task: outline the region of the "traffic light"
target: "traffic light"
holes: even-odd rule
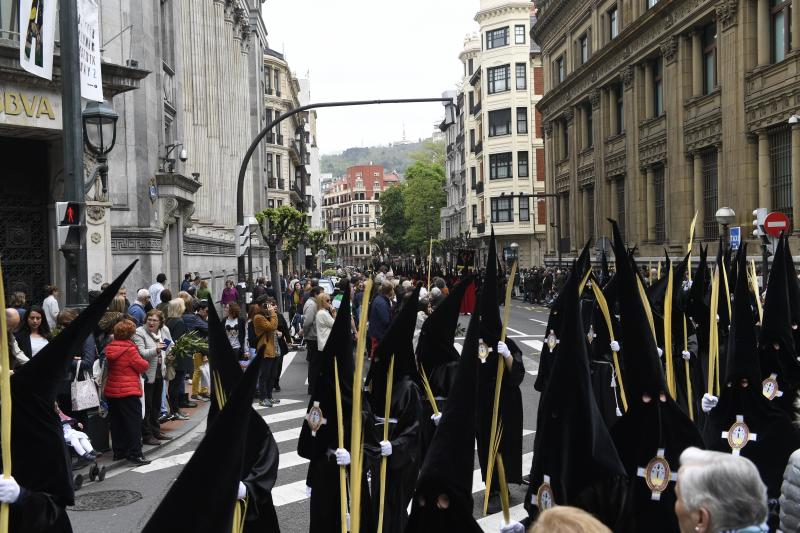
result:
[[[81,230],[84,223],[84,205],[79,202],[56,202],[56,211],[57,229],[59,249],[65,250],[72,249],[79,249],[81,244]]]
[[[768,214],[768,208],[758,208],[753,210],[752,214],[754,218],[753,223],[754,229],[752,233],[754,237],[761,238],[763,239],[766,235],[764,228],[765,220]]]

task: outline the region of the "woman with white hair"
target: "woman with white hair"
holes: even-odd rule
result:
[[[677,498],[675,508],[681,533],[758,533],[768,530],[765,523],[768,511],[766,487],[761,479],[757,468],[750,460],[740,456],[690,447],[681,454],[676,491]]]

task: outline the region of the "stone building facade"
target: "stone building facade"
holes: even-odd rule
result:
[[[720,235],[714,212],[725,205],[734,209],[744,237],[752,234],[752,210],[760,207],[783,212],[798,221],[800,211],[800,124],[789,124],[789,118],[800,109],[800,6],[778,0],[655,0],[582,2],[573,0],[546,0],[538,2],[538,18],[530,34],[541,44],[545,73],[545,97],[536,105],[543,118],[546,141],[547,191],[558,194],[561,218],[550,222],[560,227],[562,251],[574,253],[588,239],[611,235],[606,217],[619,219],[627,242],[639,244],[642,257],[660,257],[665,247],[676,255],[684,253],[692,217],[698,214],[696,236],[711,241]],[[550,228],[547,244],[551,253],[556,250],[556,229]]]
[[[453,99],[456,105],[454,116],[446,116],[439,126],[446,148],[445,173],[445,188],[447,205],[440,211],[440,240],[456,239],[469,231],[466,215],[466,171],[464,141],[465,112],[464,105],[464,92],[448,91],[443,93],[443,97]]]

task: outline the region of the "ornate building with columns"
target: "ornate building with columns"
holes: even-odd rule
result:
[[[696,237],[713,242],[721,233],[714,216],[718,208],[728,206],[736,211],[734,226],[741,226],[743,236],[752,234],[752,210],[761,207],[780,212],[800,221],[800,124],[789,124],[790,117],[800,109],[800,7],[787,0],[603,0],[592,2],[569,0],[545,0],[538,2],[538,18],[530,34],[540,43],[545,67],[545,97],[536,105],[544,120],[547,188],[559,197],[561,220],[551,217],[551,224],[560,226],[561,242],[557,244],[555,227],[548,232],[548,251],[576,252],[587,239],[611,236],[606,217],[619,220],[627,242],[639,244],[642,257],[662,257],[664,248],[676,255],[684,253],[692,217],[697,213]]]

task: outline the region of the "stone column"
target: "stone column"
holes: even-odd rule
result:
[[[800,0],[793,0],[791,8],[791,36],[792,40],[791,45],[791,50],[800,50]]]
[[[793,217],[795,228],[800,221],[800,124],[795,124],[792,126],[791,157],[792,193]],[[796,11],[800,12],[800,5]]]
[[[589,202],[589,191],[587,187],[580,190],[582,203],[582,224],[583,228],[582,235],[582,240],[576,243],[576,247],[579,243],[582,246],[592,233],[592,229],[590,226],[590,221],[589,214],[592,207]]]
[[[699,152],[692,153],[693,171],[693,190],[694,210],[697,214],[697,223],[695,229],[695,235],[700,238],[704,237],[703,231],[704,211],[703,194],[702,163],[702,159]]]
[[[771,49],[770,38],[770,9],[769,0],[757,0],[757,62],[758,66],[768,65],[770,62]]]
[[[609,184],[610,194],[610,218],[617,220],[619,211],[618,198],[618,179],[612,179]]]
[[[656,225],[655,202],[654,171],[652,166],[648,166],[646,169],[646,216],[647,238],[648,241],[654,241],[656,237]]]
[[[771,209],[770,178],[770,173],[769,142],[767,133],[761,130],[758,134],[758,206],[756,207]]]
[[[653,118],[654,114],[654,97],[653,74],[653,64],[648,60],[644,65],[645,107],[645,119]]]
[[[609,136],[617,135],[616,134],[619,128],[618,121],[617,104],[618,106],[617,97],[617,92],[616,87],[612,85],[608,90],[608,102],[609,124]]]
[[[701,35],[699,30],[694,30],[691,35],[692,53],[692,95],[696,97],[702,95],[703,87],[702,49]]]

